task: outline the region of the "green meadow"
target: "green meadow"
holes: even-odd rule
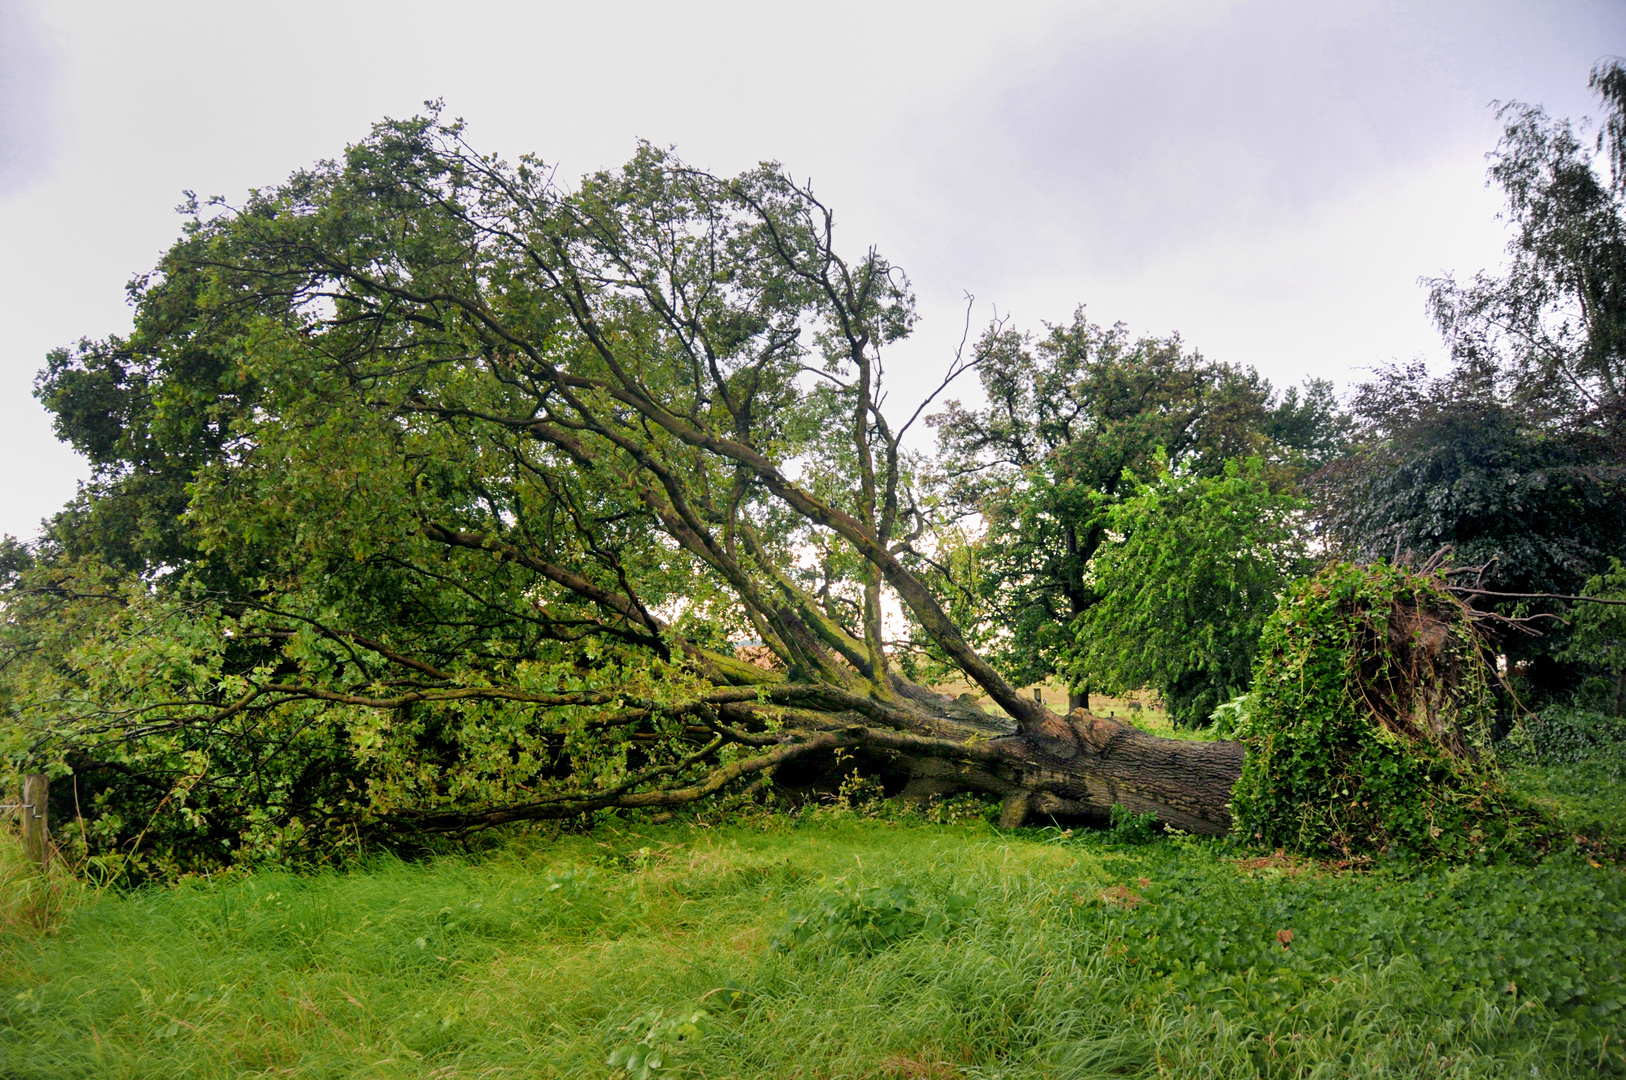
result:
[[[1156,834],[1131,820],[1108,832],[1032,829],[1000,834],[967,802],[934,823],[875,804],[709,823],[702,818],[662,826],[609,817],[583,833],[527,832],[410,864],[382,856],[346,871],[301,875],[277,871],[123,891],[58,885],[47,906],[37,879],[9,865],[0,1016],[0,1075],[8,1078],[349,1077],[1413,1077],[1573,1077],[1626,1073],[1626,872],[1572,852],[1533,865],[1381,865],[1355,870],[1234,848],[1226,842]],[[1570,779],[1585,763],[1516,773],[1527,792],[1548,792],[1574,820],[1621,820],[1617,781],[1578,785]]]

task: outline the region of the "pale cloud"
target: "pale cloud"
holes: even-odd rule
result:
[[[56,67],[50,43],[39,19],[36,6],[26,0],[0,0],[0,199],[22,192],[49,172],[55,139],[52,111]]]
[[[814,181],[854,248],[877,242],[916,282],[926,317],[917,338],[894,356],[895,401],[930,383],[960,335],[964,290],[1034,326],[1087,301],[1092,316],[1149,332],[1178,331],[1211,356],[1256,365],[1280,382],[1316,374],[1346,381],[1367,365],[1434,349],[1415,278],[1449,269],[1469,272],[1495,261],[1502,238],[1481,160],[1497,133],[1486,103],[1493,97],[1544,101],[1558,114],[1586,112],[1585,71],[1600,54],[1626,52],[1626,12],[1617,2],[1290,2],[833,2],[799,6],[746,2],[471,3],[286,1],[277,5],[59,0],[39,8],[1,0],[0,179],[0,457],[15,464],[0,502],[0,531],[27,533],[70,494],[84,467],[54,441],[28,386],[50,347],[127,328],[122,284],[152,263],[179,231],[171,210],[184,188],[236,197],[365,136],[369,124],[442,96],[479,144],[511,156],[534,150],[568,177],[625,160],[641,136],[721,172],[773,158]]]

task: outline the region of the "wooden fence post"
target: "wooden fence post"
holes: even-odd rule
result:
[[[48,778],[42,774],[29,774],[24,777],[23,794],[20,808],[23,827],[23,838],[25,851],[43,870],[47,869],[49,857],[48,824]]]

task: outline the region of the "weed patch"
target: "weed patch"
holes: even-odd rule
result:
[[[918,934],[942,939],[972,908],[972,901],[957,894],[946,895],[939,910],[923,911],[912,887],[904,882],[889,886],[827,892],[793,914],[771,937],[772,947],[782,952],[811,942],[862,953],[872,953]]]

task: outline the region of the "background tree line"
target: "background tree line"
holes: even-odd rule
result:
[[[1597,645],[1572,645],[1572,621],[1579,620],[1584,641],[1615,641],[1605,611],[1570,609],[1552,598],[1606,587],[1604,576],[1626,548],[1622,395],[1626,370],[1626,254],[1622,212],[1626,170],[1621,154],[1626,78],[1618,62],[1605,62],[1591,76],[1607,115],[1594,138],[1528,104],[1502,105],[1503,137],[1491,155],[1490,181],[1504,191],[1512,236],[1506,273],[1430,279],[1427,304],[1449,348],[1451,369],[1435,378],[1421,362],[1385,367],[1355,388],[1347,412],[1320,380],[1278,394],[1252,370],[1208,361],[1175,338],[1133,340],[1122,325],[1104,331],[1082,317],[1033,337],[995,326],[983,342],[1001,361],[979,371],[987,404],[973,409],[954,403],[939,417],[939,494],[950,520],[975,519],[975,532],[949,532],[933,571],[991,656],[1018,682],[1065,679],[1075,705],[1087,704],[1089,691],[1155,687],[1181,723],[1204,724],[1216,705],[1245,689],[1259,627],[1285,583],[1317,559],[1423,559],[1448,544],[1458,566],[1485,565],[1478,605],[1523,601],[1520,611],[1559,614],[1539,636],[1509,632],[1501,642],[1531,702],[1573,693],[1589,679],[1607,679],[1611,706],[1619,710],[1621,668]]]

